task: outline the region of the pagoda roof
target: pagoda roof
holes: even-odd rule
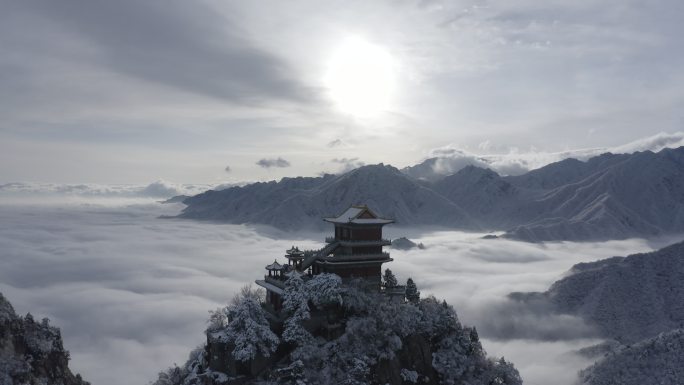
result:
[[[298,247],[293,246],[291,249],[285,251],[288,256],[303,256],[304,254],[303,250],[302,252]]]
[[[323,220],[331,223],[342,224],[352,223],[353,224],[386,224],[393,223],[395,220],[389,219],[381,218],[365,205],[353,205],[337,217],[331,217],[325,218]]]
[[[275,261],[271,264],[266,266],[266,270],[276,271],[277,270],[283,270],[284,268],[284,266],[278,263],[277,260],[273,260]]]

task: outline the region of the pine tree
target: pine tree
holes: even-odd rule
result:
[[[260,304],[252,298],[243,298],[240,302],[228,308],[228,317],[230,320],[223,334],[228,342],[233,343],[235,347],[232,353],[235,359],[243,362],[248,361],[254,358],[259,354],[265,357],[269,357],[271,353],[275,352],[279,343],[279,339],[270,329],[269,323],[263,310]]]
[[[335,274],[323,273],[316,275],[305,284],[305,288],[308,298],[315,307],[320,307],[329,305],[342,304],[342,299],[341,294],[342,282],[341,278]]]
[[[386,269],[384,274],[383,277],[384,286],[387,288],[392,288],[398,286],[398,282],[396,278],[390,269]]]
[[[313,340],[313,336],[303,327],[302,322],[309,319],[310,315],[308,303],[308,296],[305,289],[305,285],[299,273],[294,270],[289,276],[285,284],[285,289],[283,295],[283,308],[289,318],[285,321],[283,336],[283,340],[296,344],[298,346],[302,346]]]
[[[417,289],[417,287],[412,279],[413,278],[408,278],[406,285],[406,289],[405,294],[407,300],[412,303],[418,303],[420,300],[420,293]]]

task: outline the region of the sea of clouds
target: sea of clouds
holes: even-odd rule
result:
[[[176,363],[184,362],[190,350],[203,342],[208,311],[227,303],[242,286],[259,278],[264,272],[263,267],[277,258],[282,262],[284,250],[295,244],[305,248],[321,248],[324,234],[294,234],[263,227],[218,224],[158,218],[175,214],[183,207],[179,204],[161,204],[150,198],[93,200],[82,197],[47,203],[42,199],[8,200],[0,192],[0,290],[13,304],[19,313],[31,312],[35,317],[49,317],[62,331],[66,348],[72,352],[71,368],[97,385],[145,384],[154,379],[158,371]],[[637,239],[599,243],[569,243],[532,244],[506,240],[482,240],[482,234],[429,230],[413,230],[388,227],[389,237],[407,236],[426,245],[426,250],[390,251],[395,261],[388,265],[402,281],[411,276],[425,295],[434,294],[455,306],[463,323],[478,326],[485,349],[492,355],[503,355],[517,365],[527,384],[572,384],[577,370],[588,365],[589,361],[573,353],[578,348],[598,342],[591,330],[578,319],[551,315],[544,309],[523,309],[505,298],[508,293],[516,291],[543,291],[577,262],[656,249],[677,239],[641,240]]]

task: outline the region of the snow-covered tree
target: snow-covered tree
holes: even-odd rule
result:
[[[490,368],[487,372],[488,378],[484,379],[483,383],[497,385],[522,385],[523,383],[522,379],[519,373],[512,363],[508,362],[503,357],[498,360],[490,360]],[[647,382],[640,382],[643,384]]]
[[[470,357],[468,353],[470,346],[470,341],[468,337],[462,334],[452,333],[441,340],[438,345],[438,350],[433,355],[432,367],[440,374],[441,383],[451,385],[459,383],[465,377],[466,373],[471,365],[470,361],[476,357]]]
[[[418,381],[419,376],[417,372],[403,368],[402,367],[400,374],[401,378],[406,382],[413,383],[417,383]]]
[[[340,304],[342,303],[341,289],[342,285],[342,280],[338,275],[334,274],[323,273],[315,276],[306,283],[306,290],[308,294],[308,298],[312,302],[314,306],[319,307],[327,305]]]
[[[383,276],[383,282],[384,286],[388,288],[392,288],[398,286],[398,282],[395,276],[390,269],[386,269]]]
[[[292,314],[297,310],[304,307],[308,310],[308,297],[305,288],[305,284],[300,274],[296,271],[292,271],[289,275],[285,283],[285,287],[283,295],[283,310],[288,314]]]
[[[226,328],[221,333],[225,338],[226,341],[233,343],[235,347],[232,353],[235,359],[241,361],[248,361],[254,358],[259,354],[265,357],[269,357],[271,353],[275,352],[279,343],[279,339],[271,330],[263,309],[259,303],[253,298],[245,297],[235,305],[228,308],[228,314],[229,322]]]
[[[251,283],[245,285],[241,288],[239,293],[235,294],[230,303],[234,305],[240,302],[244,298],[251,298],[260,303],[264,302],[266,294],[264,289],[260,287],[254,288]]]
[[[412,278],[408,278],[406,285],[406,290],[405,295],[407,300],[412,303],[418,303],[420,299],[420,293],[417,289],[417,287]]]
[[[453,307],[449,305],[444,301],[439,301],[433,296],[429,296],[421,301],[418,305],[422,313],[422,317],[420,327],[420,331],[434,338],[438,337],[445,336],[455,331],[461,332],[462,327],[458,319],[456,312]]]
[[[218,308],[213,311],[209,311],[210,315],[207,321],[208,325],[205,332],[207,334],[219,331],[223,329],[228,325],[228,321],[227,308],[223,307],[224,308]]]
[[[283,309],[288,317],[285,322],[282,338],[287,342],[293,343],[299,346],[305,345],[311,341],[313,337],[304,327],[302,323],[310,318],[309,308],[308,303],[309,301],[305,285],[299,273],[295,271],[290,273],[285,285],[285,289],[283,295]]]
[[[376,302],[374,296],[364,288],[364,280],[357,278],[346,283],[341,292],[343,301],[343,306],[346,311],[357,314],[368,312]]]
[[[346,372],[346,375],[341,384],[346,385],[369,385],[368,378],[370,371],[367,361],[361,358],[353,358]]]
[[[290,343],[283,348],[295,347],[288,356],[276,357],[281,366],[268,369],[277,383],[301,385],[308,384],[338,384],[361,385],[390,382],[398,376],[406,383],[418,383],[429,378],[442,384],[499,385],[521,385],[520,378],[515,368],[504,360],[493,360],[486,357],[475,328],[461,326],[454,308],[432,296],[422,299],[416,291],[413,303],[393,303],[376,291],[368,290],[363,281],[343,285],[338,276],[322,274],[305,282],[298,273],[292,273],[286,282],[283,298],[284,331],[281,339]],[[228,306],[227,310],[212,312],[209,329],[219,331],[207,333],[211,337],[221,335],[235,344],[234,358],[245,361],[259,354],[266,356],[275,352],[279,341],[271,332],[262,309],[252,296],[244,295],[237,305]],[[168,381],[156,385],[196,385],[193,375],[194,368],[205,367],[202,378],[209,379],[211,384],[225,383],[226,375],[200,364],[202,357],[195,357],[194,363],[170,370],[164,376]],[[323,311],[330,311],[329,325],[331,332],[315,339],[304,327],[312,305],[320,310],[332,303],[341,303],[339,308],[330,307]],[[332,338],[337,331],[342,334]],[[413,354],[424,351],[428,354]]]
[[[277,374],[280,378],[285,377],[289,379],[288,384],[299,385],[305,385],[309,383],[307,380],[306,376],[304,363],[300,359],[295,359],[291,364],[284,368],[278,369]],[[284,382],[282,381],[278,381],[278,385]]]

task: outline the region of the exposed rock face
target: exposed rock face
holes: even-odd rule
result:
[[[412,241],[405,237],[399,237],[401,238],[393,239],[392,242],[391,247],[395,249],[402,250],[407,250],[415,248],[424,249],[425,247],[422,243],[418,243],[418,244]]]
[[[64,350],[59,329],[55,327],[50,326],[48,320],[44,319],[37,323],[29,313],[26,317],[17,316],[11,304],[0,293],[0,384],[5,385],[19,384],[72,385],[89,385],[78,375],[73,375],[68,367],[69,353]]]

